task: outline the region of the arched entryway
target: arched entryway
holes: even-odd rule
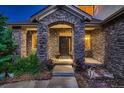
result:
[[[48,62],[45,60],[47,60],[53,56],[53,55],[55,56],[54,54],[50,55],[50,50],[49,43],[51,39],[48,38],[50,38],[49,36],[49,32],[53,32],[49,30],[50,25],[57,24],[59,25],[61,23],[67,23],[66,25],[70,24],[72,29],[73,27],[73,31],[71,31],[72,36],[70,40],[73,40],[71,41],[72,43],[72,47],[73,45],[72,50],[73,62],[80,66],[81,67],[82,67],[84,60],[85,53],[84,48],[84,36],[85,34],[84,29],[84,25],[86,20],[85,20],[84,16],[80,17],[79,15],[81,14],[75,15],[77,14],[71,13],[73,12],[67,9],[68,11],[64,10],[65,6],[61,6],[59,7],[55,7],[58,9],[51,13],[48,13],[48,14],[41,17],[37,16],[39,17],[38,22],[39,23],[38,26],[38,36],[37,34],[38,42],[38,53],[37,51],[38,58],[40,63],[44,62]],[[66,41],[67,38],[61,38],[60,36],[60,42],[65,41]],[[64,42],[68,44],[69,40],[68,38],[68,42]],[[63,50],[67,53],[70,53],[65,51],[67,49]],[[52,36],[55,36],[55,33],[53,33],[54,35]],[[54,44],[54,41],[51,41],[51,43],[53,42]],[[70,49],[71,51],[71,48]]]
[[[65,22],[56,22],[51,24],[47,27],[49,27],[48,36],[48,55],[49,59],[55,60],[53,61],[57,64],[72,64],[74,51],[74,32],[73,25],[69,23]]]

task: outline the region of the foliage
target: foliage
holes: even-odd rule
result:
[[[78,60],[74,63],[76,63],[75,66],[75,72],[79,72],[86,71],[86,66],[82,61]]]
[[[33,54],[32,54],[26,57],[18,57],[15,64],[10,64],[12,63],[6,64],[8,67],[8,69],[9,67],[8,72],[14,73],[17,77],[18,76],[25,74],[28,74],[26,73],[30,74],[34,74],[33,75],[41,73],[44,69],[43,65],[42,67],[41,64],[38,63],[38,61],[36,53],[35,53]],[[43,63],[46,63],[44,65],[46,69],[47,70],[51,71],[52,67],[53,69],[54,63],[53,65],[52,60],[48,60],[48,61]],[[3,65],[0,67],[4,67],[4,65]]]
[[[31,74],[35,74],[33,75],[38,74],[45,70],[50,71],[53,69],[54,65],[51,59],[48,60],[43,62],[40,64],[39,65],[36,53],[32,53],[34,54],[30,54],[29,56],[25,57],[18,57],[16,61],[15,65],[10,64],[8,65],[10,69],[9,68],[9,72],[13,72],[16,76],[19,76],[23,74],[28,74],[26,73]]]
[[[12,58],[13,53],[17,46],[17,44],[12,37],[12,30],[11,30],[7,28],[7,24],[6,23],[8,18],[0,14],[0,73],[4,72],[6,73],[6,77],[9,72],[13,73],[17,75],[22,75],[20,74],[28,73],[35,74],[41,72],[41,70],[44,68],[40,68],[42,67],[38,64],[38,62],[36,54],[32,54],[27,57],[21,57],[23,58],[19,57],[16,61],[17,62],[12,63]],[[50,60],[50,63],[46,65],[47,62],[44,62],[47,69],[48,68],[49,70],[53,68],[51,67],[52,65]]]
[[[38,63],[37,56],[36,54],[32,54],[26,57],[18,58],[15,66],[14,65],[14,70],[12,66],[12,70],[10,70],[16,74],[16,75],[20,75],[25,73],[36,74],[40,72],[40,67]]]
[[[5,72],[7,74],[9,68],[8,65],[11,64],[12,64],[12,55],[14,50],[16,49],[17,45],[17,44],[12,37],[12,30],[11,30],[7,28],[7,24],[6,23],[8,18],[4,16],[1,14],[0,15],[0,72]]]
[[[51,71],[53,68],[54,67],[53,60],[49,59],[46,63],[46,66],[49,71]]]
[[[6,23],[8,19],[8,18],[4,16],[1,14],[0,15],[0,32],[4,31],[5,29]]]

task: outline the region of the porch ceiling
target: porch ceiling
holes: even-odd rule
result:
[[[59,24],[55,25],[50,27],[51,28],[73,28],[71,26],[64,24]]]

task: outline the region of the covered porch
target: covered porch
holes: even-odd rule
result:
[[[19,44],[21,56],[25,56],[29,55],[34,52],[37,52],[38,58],[41,63],[45,60],[52,59],[57,60],[64,59],[65,61],[66,57],[70,57],[66,59],[73,60],[73,62],[77,62],[79,61],[85,63],[90,62],[85,60],[90,59],[94,59],[98,61],[99,62],[104,63],[105,47],[105,38],[104,33],[101,28],[99,24],[100,22],[100,20],[98,20],[91,18],[91,16],[87,14],[73,6],[62,6],[58,7],[56,6],[52,6],[47,10],[43,10],[49,12],[50,12],[50,14],[47,15],[42,12],[43,13],[42,17],[40,13],[39,13],[33,17],[32,17],[31,21],[34,22],[35,22],[37,18],[38,24],[35,23],[31,25],[32,24],[20,24],[13,30],[17,30],[21,32],[14,35],[22,33],[21,34],[20,36],[21,40]],[[51,13],[50,11],[50,10],[55,10]],[[74,12],[74,13],[72,12],[73,10]],[[69,11],[64,11],[67,10]],[[17,27],[19,26],[20,28]]]
[[[55,24],[49,27],[49,40],[48,45],[49,49],[48,55],[49,53],[49,59],[53,59],[56,64],[73,64],[73,32],[73,28],[70,26],[66,24],[61,24],[57,23],[59,24]],[[104,37],[105,39],[104,32],[103,34],[101,27],[96,24],[97,25],[92,25],[88,23],[85,26],[85,34],[84,38],[85,46],[85,64],[103,64],[104,62],[104,56],[105,48]],[[32,53],[37,51],[37,27],[33,26],[27,26],[23,27],[24,31],[22,33],[22,39],[23,43],[21,47],[21,56],[26,56],[31,54]],[[61,38],[62,36],[62,40],[60,40]]]

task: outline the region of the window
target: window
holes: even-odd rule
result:
[[[86,34],[85,37],[85,50],[90,50],[91,48],[91,38],[90,34]]]
[[[32,35],[32,50],[36,51],[37,47],[37,33],[35,31]]]

